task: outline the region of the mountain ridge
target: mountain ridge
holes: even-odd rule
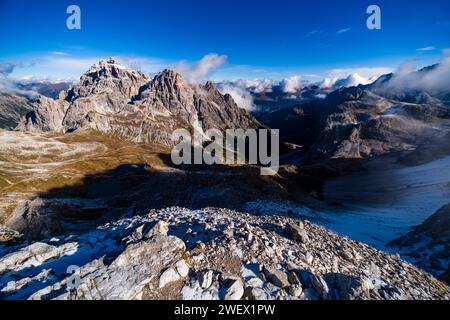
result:
[[[62,91],[58,99],[39,97],[34,103],[34,110],[27,114],[18,126],[18,130],[43,132],[52,131],[65,133],[87,128],[110,134],[117,135],[135,142],[156,143],[169,146],[173,144],[171,133],[176,129],[198,130],[236,128],[256,128],[261,125],[248,113],[243,109],[239,108],[230,95],[222,95],[211,81],[205,84],[187,84],[177,72],[167,69],[157,74],[150,80],[142,72],[129,69],[120,65],[113,58],[106,61],[101,61],[90,68],[86,73],[82,75],[78,84],[66,91]]]

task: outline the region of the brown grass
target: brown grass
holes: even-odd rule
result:
[[[162,170],[166,167],[158,154],[171,152],[168,148],[160,146],[149,146],[142,144],[138,144],[90,131],[86,131],[71,134],[59,135],[55,134],[39,135],[32,135],[38,142],[43,141],[54,143],[59,147],[63,146],[64,151],[53,146],[46,148],[26,145],[22,146],[11,145],[12,150],[4,144],[0,150],[0,223],[4,222],[11,214],[19,201],[33,198],[38,195],[54,189],[72,187],[76,193],[76,186],[80,185],[85,176],[112,170],[123,164],[145,164],[150,167]],[[86,145],[96,147],[84,150]],[[10,135],[17,134],[11,131]],[[73,150],[66,155],[65,152]],[[17,133],[18,136],[24,133]]]

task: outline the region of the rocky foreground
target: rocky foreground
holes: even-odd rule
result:
[[[132,216],[107,224],[87,234],[54,238],[30,244],[21,242],[17,234],[4,228],[0,231],[4,239],[9,237],[15,244],[0,247],[0,299],[224,299],[228,300],[251,299],[298,299],[305,300],[328,299],[450,299],[449,287],[424,272],[394,256],[378,251],[366,245],[343,238],[309,222],[278,216],[259,216],[222,209],[191,210],[175,207],[151,212],[145,216]]]
[[[391,242],[389,245],[393,247],[411,262],[423,269],[440,276],[445,282],[450,283],[450,269],[449,265],[450,257],[450,203],[437,210],[437,212],[427,219],[420,225],[415,227],[410,232]]]

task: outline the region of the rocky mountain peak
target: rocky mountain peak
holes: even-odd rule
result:
[[[206,90],[210,95],[215,96],[221,96],[221,94],[219,90],[217,88],[215,84],[211,81],[207,81],[205,85],[203,86],[204,90]]]
[[[109,93],[115,95],[116,100],[120,95],[122,99],[128,100],[135,95],[136,95],[139,89],[149,79],[142,72],[130,69],[122,65],[112,58],[107,59],[109,60],[103,60],[93,66],[81,76],[79,83],[74,87],[68,90],[65,100],[72,102],[79,98],[87,97],[93,95],[105,93]]]
[[[92,66],[85,74],[96,73],[100,73],[102,72],[106,74],[110,74],[118,70],[122,70],[130,72],[133,72],[133,70],[129,69],[121,64],[116,60],[110,57],[110,58],[106,60],[102,60]],[[113,76],[117,77],[120,75],[116,74]]]
[[[109,57],[109,58],[106,62],[110,64],[116,64],[117,62],[113,57]]]
[[[157,87],[161,89],[166,88],[164,89],[169,89],[170,92],[173,88],[181,88],[186,87],[186,85],[181,75],[178,73],[174,71],[169,69],[166,69],[156,75],[152,81],[153,84]]]
[[[367,89],[366,91],[365,87],[360,85],[360,86],[347,87],[343,87],[336,90],[329,94],[325,100],[326,104],[330,106],[336,106],[347,101],[356,101],[360,99],[365,95],[367,94]]]
[[[72,132],[82,128],[89,128],[108,134],[118,135],[132,141],[141,142],[152,142],[171,146],[171,133],[178,128],[198,128],[202,121],[202,129],[216,128],[221,129],[258,127],[257,121],[243,109],[239,108],[230,96],[223,96],[211,81],[204,86],[194,85],[185,82],[180,74],[172,70],[166,69],[157,74],[153,79],[149,80],[143,73],[124,67],[113,58],[109,58],[92,66],[86,73],[82,75],[78,84],[61,95],[58,100],[38,101],[35,106],[34,111],[23,121],[24,125],[19,127],[26,130],[49,131]]]
[[[164,70],[160,72],[156,75],[155,79],[164,78],[176,80],[181,81],[179,80],[183,81],[182,76],[177,72],[171,69],[164,69]]]
[[[213,82],[211,81],[207,81],[205,85],[204,86],[205,89],[209,91],[209,90],[213,90],[216,89],[216,88]]]

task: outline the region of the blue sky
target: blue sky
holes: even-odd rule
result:
[[[134,0],[122,1],[48,0],[34,1],[0,0],[0,62],[13,62],[18,65],[13,75],[17,77],[30,76],[76,78],[97,59],[113,56],[121,58],[127,63],[139,65],[144,71],[151,72],[176,64],[183,60],[188,64],[200,60],[205,54],[214,53],[227,56],[227,63],[216,70],[212,77],[217,80],[243,78],[268,78],[277,79],[296,74],[311,78],[373,68],[394,68],[406,60],[417,59],[419,66],[439,61],[443,50],[450,47],[450,1],[446,0],[347,0],[343,1],[307,0],[226,0],[189,0],[155,1]],[[382,14],[382,30],[368,30],[366,26],[366,8],[371,4],[379,4]],[[66,9],[71,3],[81,7],[81,30],[67,30],[66,25]]]

